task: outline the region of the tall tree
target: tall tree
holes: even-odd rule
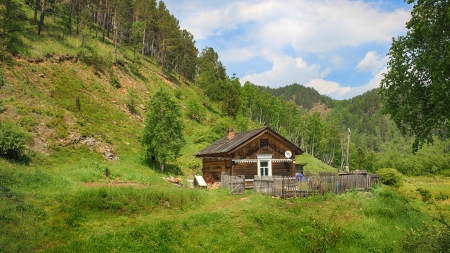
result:
[[[227,83],[224,95],[224,99],[222,109],[224,114],[233,118],[236,118],[239,109],[241,105],[241,87],[239,79],[238,79],[234,74],[232,78],[227,78],[229,79]]]
[[[434,130],[450,129],[450,111],[447,107],[450,103],[450,48],[449,44],[450,38],[450,1],[422,0],[416,1],[408,0],[408,4],[414,4],[411,20],[405,25],[408,30],[406,35],[394,38],[389,53],[388,72],[382,80],[380,92],[386,113],[390,114],[397,126],[403,134],[410,134],[415,137],[413,144],[413,153],[425,143],[433,143]]]
[[[195,45],[194,36],[190,32],[186,30],[182,30],[181,33],[182,42],[181,59],[178,65],[178,72],[189,80],[194,81],[197,71],[197,60],[198,50]]]
[[[158,39],[159,53],[158,58],[161,63],[162,70],[168,69],[173,69],[177,57],[181,42],[181,36],[178,21],[173,15],[171,15],[164,2],[160,1],[158,7]]]
[[[222,101],[224,97],[224,93],[226,81],[226,70],[219,59],[218,55],[213,48],[209,47],[205,47],[202,51],[199,57],[198,62],[198,75],[197,84],[202,88],[204,92],[211,100],[216,101]]]
[[[172,98],[169,92],[160,87],[160,88],[152,97],[149,110],[146,117],[144,130],[141,142],[145,148],[147,158],[154,157],[160,164],[161,171],[164,171],[164,164],[169,161],[173,161],[180,156],[180,152],[185,143],[182,133],[184,126],[182,119],[181,110],[179,106]]]
[[[41,9],[40,18],[38,25],[38,30],[37,35],[40,35],[44,25],[44,21],[46,10],[46,8],[47,0],[42,0],[41,7],[42,5]]]

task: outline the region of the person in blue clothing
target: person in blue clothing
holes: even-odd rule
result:
[[[301,182],[306,181],[306,180],[302,173],[296,173],[296,180],[297,182]]]

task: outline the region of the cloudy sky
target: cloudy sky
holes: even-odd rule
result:
[[[382,74],[386,70],[387,54],[393,37],[406,34],[405,24],[410,18],[411,7],[402,0],[375,0],[371,1],[341,0],[191,0],[164,0],[168,9],[180,22],[180,28],[189,30],[194,36],[197,48],[201,51],[206,46],[214,48],[225,67],[230,77],[235,73],[242,83],[249,81],[260,86],[280,87],[296,83],[315,88],[320,93],[336,99],[347,99],[363,93],[379,86]]]

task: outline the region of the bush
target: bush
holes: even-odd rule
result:
[[[401,186],[402,186],[402,179],[403,175],[395,169],[393,168],[384,168],[378,170],[377,173],[380,177],[380,180],[383,184],[396,187],[397,188]]]
[[[25,149],[26,134],[18,129],[13,124],[9,123],[2,123],[0,126],[0,155],[4,156],[9,159],[16,158],[21,157]]]

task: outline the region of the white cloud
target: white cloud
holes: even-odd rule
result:
[[[254,0],[250,1],[244,0],[211,1],[195,0],[183,1],[177,0],[164,0],[170,10],[180,21],[181,28],[189,30],[197,41],[208,42],[213,41],[215,49],[226,67],[236,63],[249,63],[247,69],[240,71],[246,74],[239,79],[243,82],[250,81],[258,85],[276,87],[287,85],[294,83],[305,84],[316,89],[321,93],[337,99],[350,97],[379,86],[381,78],[380,71],[386,64],[387,58],[379,56],[385,52],[378,53],[370,48],[362,61],[359,54],[349,53],[350,49],[359,49],[363,46],[374,44],[390,45],[392,37],[404,34],[406,21],[410,19],[410,11],[405,9],[386,10],[381,8],[382,1],[326,0]],[[345,80],[345,78],[338,78],[339,75],[351,75],[350,71],[371,72],[375,77],[366,85],[355,87],[341,85],[336,80]],[[258,70],[251,61],[259,58],[272,64],[272,69],[265,71]],[[331,73],[334,80],[326,77]]]
[[[258,85],[265,86],[277,87],[295,83],[303,84],[314,78],[320,78],[326,75],[330,70],[326,69],[323,71],[320,70],[320,65],[316,64],[307,65],[307,63],[300,57],[294,58],[286,55],[282,57],[275,57],[270,59],[273,63],[272,69],[259,73],[252,73],[247,75],[240,79],[242,84],[248,81]]]
[[[363,71],[371,72],[375,75],[385,66],[388,58],[386,57],[383,58],[374,51],[370,51],[365,55],[364,59],[360,61],[356,67],[358,70]]]
[[[225,62],[236,61],[246,61],[252,59],[255,55],[252,51],[247,48],[230,48],[232,49],[223,50],[219,56],[221,61]]]
[[[278,48],[289,45],[298,51],[317,52],[328,51],[347,46],[356,46],[372,41],[389,43],[394,35],[404,30],[404,25],[410,16],[409,12],[403,9],[389,12],[379,10],[375,4],[349,0],[321,1],[299,0],[295,1],[273,0],[263,1],[211,1],[209,6],[199,8],[195,12],[196,1],[189,1],[190,7],[183,2],[175,5],[181,14],[181,26],[192,32],[197,40],[202,40],[211,36],[219,35],[226,31],[238,30],[239,26],[251,22],[251,28],[241,39],[250,39],[250,43],[258,44]],[[192,8],[191,12],[181,10],[182,8]]]
[[[352,89],[349,87],[342,87],[337,83],[332,81],[328,81],[321,79],[312,79],[309,83],[304,86],[315,88],[314,89],[316,90],[321,94],[330,96],[335,97],[342,97]]]
[[[335,99],[347,99],[364,93],[375,88],[381,87],[380,86],[380,84],[383,77],[383,73],[387,73],[387,67],[385,67],[380,71],[366,84],[361,86],[352,87],[346,86],[348,87],[342,87],[340,86],[336,87],[332,85],[330,85],[331,87],[327,89],[332,91],[333,87],[336,90],[329,92],[331,93],[321,93],[329,96]],[[315,86],[311,86],[309,87],[314,87],[316,90],[317,85]]]

